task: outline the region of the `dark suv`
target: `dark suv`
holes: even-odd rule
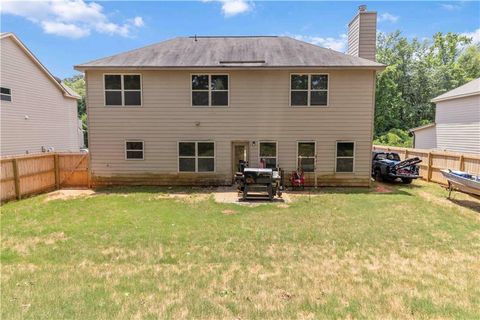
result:
[[[376,181],[393,181],[400,177],[403,183],[408,184],[412,182],[412,180],[420,177],[419,172],[419,168],[417,164],[423,161],[417,157],[412,158],[401,161],[399,154],[394,152],[373,151],[372,170],[372,175]]]

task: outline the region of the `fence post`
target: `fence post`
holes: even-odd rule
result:
[[[460,154],[459,161],[459,169],[460,171],[464,171],[464,158],[463,153],[461,156]]]
[[[408,159],[408,149],[405,149],[405,159],[404,160]]]
[[[59,156],[60,155],[56,154],[54,156],[54,161],[55,179],[56,190],[60,189],[60,175],[59,160]]]
[[[17,200],[20,200],[21,198],[20,185],[20,179],[18,167],[18,163],[16,158],[15,157],[12,161],[14,178],[15,188],[15,195]]]
[[[427,181],[429,182],[431,180],[432,174],[432,155],[430,151],[428,154],[428,159],[427,176]]]

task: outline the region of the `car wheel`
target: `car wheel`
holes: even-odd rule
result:
[[[412,179],[410,178],[403,178],[401,179],[404,184],[410,184],[412,183]]]
[[[380,170],[378,169],[377,169],[373,172],[375,173],[374,177],[375,175],[375,181],[380,182],[384,181],[383,180],[383,177]]]

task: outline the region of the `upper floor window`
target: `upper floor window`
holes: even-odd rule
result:
[[[214,142],[179,142],[178,147],[179,172],[215,172],[215,146]]]
[[[291,74],[290,89],[291,89],[290,102],[291,106],[328,106],[328,74]]]
[[[261,166],[265,168],[276,168],[278,164],[277,157],[277,143],[275,142],[260,142],[259,145],[259,159],[261,163]]]
[[[0,100],[5,101],[12,101],[12,98],[11,89],[4,87],[0,87]]]
[[[144,142],[142,141],[135,141],[131,140],[133,141],[126,141],[125,144],[125,151],[126,159],[129,160],[143,160],[144,158]]]
[[[196,74],[191,76],[192,102],[192,106],[228,106],[229,102],[229,79],[228,75],[208,74]]]
[[[298,142],[297,150],[298,154],[298,167],[304,171],[305,172],[314,172],[315,168],[315,148],[316,150],[315,142]]]
[[[346,173],[350,172],[354,172],[355,145],[355,143],[353,142],[338,141],[336,148],[336,172],[342,172]]]
[[[108,74],[104,75],[105,97],[105,106],[141,106],[142,102],[141,75],[137,74]]]

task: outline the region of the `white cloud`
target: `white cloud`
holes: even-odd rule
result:
[[[441,4],[441,7],[446,10],[451,11],[453,11],[458,10],[462,8],[462,5],[460,4]]]
[[[133,20],[133,25],[137,27],[141,27],[145,25],[143,18],[139,16],[136,16]]]
[[[221,9],[224,16],[229,17],[233,16],[250,11],[253,7],[253,3],[251,1],[247,0],[217,0],[222,3],[222,7]],[[212,2],[212,0],[201,0],[204,2]]]
[[[222,10],[223,14],[227,17],[235,16],[235,15],[249,11],[251,8],[251,4],[244,0],[224,0],[220,1],[224,3],[222,5]]]
[[[125,37],[131,36],[133,30],[144,25],[143,18],[138,16],[121,23],[112,22],[104,11],[102,6],[94,2],[87,3],[83,0],[50,0],[46,1],[34,1],[30,2],[16,1],[2,1],[1,14],[10,14],[20,16],[40,25],[45,33],[72,38],[79,38],[87,36],[93,31],[111,35],[119,35]]]
[[[472,32],[462,33],[462,35],[472,38],[472,42],[478,44],[480,44],[480,28],[479,28]]]
[[[388,21],[386,22],[396,23],[399,19],[399,17],[394,15],[387,12],[386,12],[379,15],[378,20],[379,22]]]
[[[73,38],[79,38],[87,36],[90,34],[90,30],[83,29],[73,24],[69,24],[58,22],[42,21],[41,24],[43,29],[45,33],[49,34],[53,34]]]
[[[330,37],[321,37],[306,35],[290,35],[286,34],[298,40],[307,42],[326,48],[341,52],[345,52],[347,46],[348,38],[346,34],[341,34],[338,38]]]

